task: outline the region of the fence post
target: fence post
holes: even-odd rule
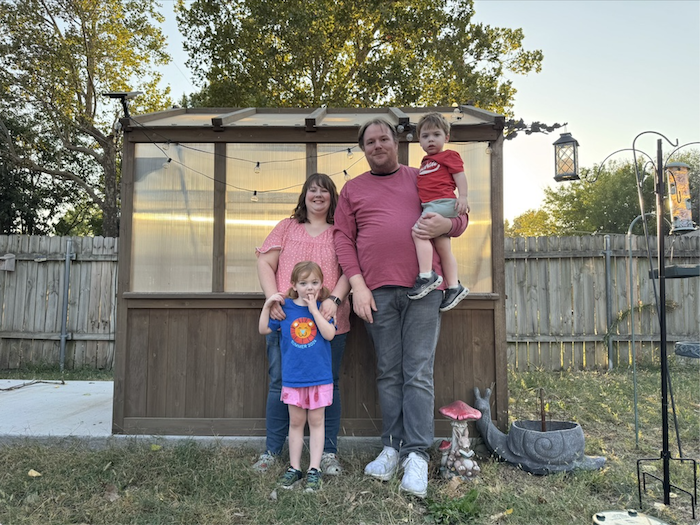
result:
[[[611,331],[613,324],[613,317],[612,306],[613,302],[612,297],[612,279],[611,258],[612,254],[611,243],[611,239],[610,235],[604,235],[604,242],[605,265],[606,301],[607,325],[608,368],[610,371],[613,367],[613,340]]]
[[[67,242],[65,258],[64,283],[61,325],[60,346],[60,357],[59,361],[60,367],[60,371],[64,372],[65,353],[66,341],[69,337],[67,330],[67,323],[70,279],[70,273],[71,259],[75,259],[75,255],[72,251],[72,239],[68,238]]]

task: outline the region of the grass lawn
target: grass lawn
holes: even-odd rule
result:
[[[604,372],[509,372],[510,419],[539,419],[539,391],[543,388],[549,419],[579,421],[586,436],[586,454],[606,456],[605,469],[534,477],[508,464],[485,459],[479,461],[482,470],[477,480],[459,483],[435,479],[436,468],[432,468],[428,498],[421,500],[399,494],[397,479],[383,484],[362,476],[363,468],[373,455],[368,451],[342,454],[345,475],[337,478],[325,477],[323,491],[314,494],[276,489],[276,481],[284,466],[262,476],[249,469],[257,454],[254,450],[184,442],[171,446],[132,442],[100,450],[89,449],[77,441],[67,441],[52,446],[30,443],[0,446],[0,525],[81,523],[86,524],[302,524],[310,523],[375,524],[471,523],[475,524],[540,525],[590,524],[596,512],[634,508],[671,524],[692,524],[690,498],[674,491],[670,507],[662,506],[661,483],[650,483],[639,510],[636,459],[659,457],[662,442],[661,425],[660,374],[657,366],[648,365],[638,368],[639,447],[635,446],[632,370]],[[671,356],[670,370],[684,457],[700,459],[700,367],[676,364]],[[689,491],[693,488],[692,467],[672,463],[671,482]],[[678,457],[673,418],[669,415],[671,454]],[[646,469],[661,476],[661,461],[648,464]],[[70,377],[66,379],[109,379],[85,376]],[[47,370],[40,379],[56,379]],[[39,378],[35,371],[23,378]],[[436,452],[431,466],[438,465]]]

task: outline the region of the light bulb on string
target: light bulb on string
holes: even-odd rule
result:
[[[352,159],[353,157],[354,156],[351,148],[347,148],[347,157],[348,159]]]
[[[257,191],[255,190],[253,193],[252,197],[251,195],[251,202],[258,202],[259,199],[257,195]]]
[[[351,177],[347,171],[348,170],[343,170],[344,176],[344,180],[347,181],[351,180]]]
[[[167,151],[168,150],[169,150],[170,145],[170,141],[167,141],[163,146],[163,150]]]
[[[163,163],[162,168],[162,169],[166,170],[168,169],[170,164],[172,161],[172,159],[168,157],[166,161]]]
[[[254,171],[256,174],[261,172],[260,162],[258,161],[255,166]]]

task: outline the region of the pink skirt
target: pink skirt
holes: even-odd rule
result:
[[[333,399],[333,384],[320,385],[308,387],[282,387],[281,396],[281,401],[288,405],[293,405],[305,409],[315,409],[332,405]]]

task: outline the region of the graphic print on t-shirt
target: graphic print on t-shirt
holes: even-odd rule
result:
[[[290,330],[292,341],[298,345],[307,345],[313,341],[317,334],[317,328],[315,322],[311,319],[304,317],[300,317],[291,324]]]
[[[428,160],[420,167],[419,175],[428,175],[437,171],[440,169],[441,165],[437,162],[433,160]]]

